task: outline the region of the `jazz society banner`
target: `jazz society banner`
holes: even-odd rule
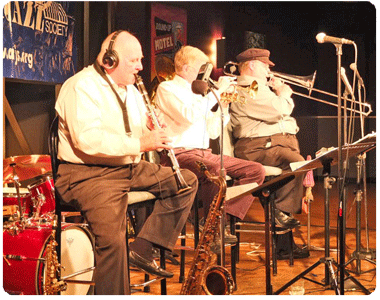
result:
[[[76,54],[73,36],[74,26],[73,11],[75,7],[75,2],[19,1],[15,1],[6,3],[3,9],[3,76],[9,78],[13,78],[57,83],[61,83],[74,74],[76,66]]]
[[[152,55],[151,62],[151,80],[156,76],[155,62],[157,57],[161,58],[164,57],[169,58],[173,60],[175,54],[181,47],[187,43],[187,14],[186,10],[179,8],[166,5],[159,3],[153,3],[151,6],[151,51]]]

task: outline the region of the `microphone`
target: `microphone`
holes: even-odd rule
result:
[[[342,38],[332,37],[333,36],[328,36],[324,33],[319,33],[318,35],[317,33],[316,39],[318,43],[325,43],[342,44],[355,44],[353,41]]]
[[[207,82],[202,80],[194,80],[192,83],[192,89],[193,93],[202,95],[203,96],[207,95],[209,92],[210,91],[209,86]]]
[[[346,75],[345,70],[342,66],[341,68],[341,78],[344,83],[346,88],[351,95],[354,96],[354,94],[351,86],[348,80]]]
[[[196,80],[192,82],[192,89],[193,93],[203,95],[201,96],[205,96],[210,92],[210,88],[207,82],[200,80]],[[218,107],[218,103],[216,103],[211,109],[212,112],[216,112]]]
[[[351,71],[352,69],[356,74],[356,75],[358,78],[359,84],[364,87],[364,83],[363,80],[360,75],[358,69],[357,71],[357,67],[355,63],[351,63],[353,64],[350,64]]]

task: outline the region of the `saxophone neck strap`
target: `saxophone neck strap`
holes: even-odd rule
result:
[[[101,66],[100,65],[96,59],[94,66],[95,69],[109,85],[114,93],[122,110],[125,127],[127,134],[131,134],[131,131],[129,123],[127,110],[126,106],[126,102],[124,103],[120,97],[120,96],[113,86],[111,82],[107,76],[106,77],[106,73],[103,67]]]

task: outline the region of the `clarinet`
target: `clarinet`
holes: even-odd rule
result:
[[[140,76],[135,73],[136,85],[143,98],[146,107],[148,112],[148,114],[152,121],[155,129],[159,129],[161,127],[156,116],[152,105],[146,89]],[[190,189],[191,187],[187,185],[180,171],[179,165],[174,153],[173,149],[168,149],[170,150],[166,150],[169,157],[171,161],[172,166],[178,187],[178,194]]]

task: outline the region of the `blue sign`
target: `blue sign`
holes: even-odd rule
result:
[[[13,78],[48,82],[55,83],[61,83],[76,73],[76,47],[74,41],[74,24],[73,11],[75,8],[75,2],[30,1],[14,1],[6,3],[3,10],[3,76],[9,78]]]

